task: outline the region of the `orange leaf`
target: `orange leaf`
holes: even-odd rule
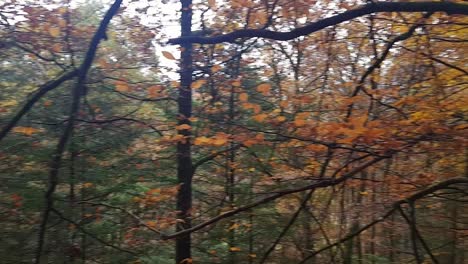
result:
[[[289,104],[289,102],[287,101],[281,101],[279,105],[281,106],[279,107],[286,108],[287,108]]]
[[[176,126],[177,131],[178,130],[190,130],[191,128],[191,126],[187,124],[182,124],[178,126]]]
[[[130,89],[129,85],[125,82],[121,81],[117,81],[115,84],[115,87],[116,91],[123,92],[129,92],[130,90]]]
[[[22,134],[29,136],[33,135],[35,133],[39,132],[40,130],[35,128],[29,127],[23,127],[19,126],[12,129],[13,131],[14,132]]]
[[[276,120],[279,122],[283,122],[287,119],[286,118],[285,116],[280,116],[276,117]]]
[[[219,72],[217,71],[221,70],[221,66],[219,65],[215,65],[211,67],[211,72],[214,73]]]
[[[269,116],[266,114],[259,114],[254,116],[253,115],[253,119],[258,122],[262,122]]]
[[[263,83],[259,85],[258,85],[256,89],[258,90],[256,91],[263,93],[261,94],[267,95],[269,92],[271,88],[271,85],[267,83]]]
[[[198,80],[192,83],[190,87],[192,88],[190,89],[198,89],[202,87],[207,81],[202,79]]]
[[[231,225],[228,229],[228,231],[234,230],[240,227],[241,226],[237,223],[235,223]]]
[[[93,183],[87,182],[83,184],[83,188],[91,188],[93,185]]]
[[[208,0],[208,3],[209,7],[213,9],[216,8],[216,1],[214,0]]]
[[[239,96],[239,100],[243,102],[249,101],[248,100],[248,94],[246,93],[241,93]]]
[[[211,142],[211,139],[204,136],[200,137],[195,138],[194,143],[194,145],[200,145],[207,144]]]
[[[159,94],[162,89],[160,85],[154,85],[150,87],[147,90],[148,95],[151,99],[152,98],[158,97]]]
[[[57,27],[50,27],[49,30],[49,34],[53,37],[57,37],[59,36],[61,32],[59,28]]]
[[[149,227],[154,228],[156,227],[156,221],[146,221],[146,225]]]
[[[232,85],[236,87],[240,87],[241,86],[241,82],[238,80],[236,80],[232,82]]]
[[[232,252],[238,252],[242,250],[238,247],[230,247],[229,251]]]
[[[217,138],[215,139],[214,139],[212,143],[214,144],[212,145],[219,146],[225,145],[228,141],[228,139],[226,138]]]
[[[59,53],[57,52],[61,52],[62,49],[60,44],[59,43],[55,43],[57,44],[52,45],[52,49],[53,51]]]
[[[172,60],[176,60],[175,58],[170,52],[166,51],[162,51],[162,55],[167,59]]]
[[[294,125],[297,127],[301,127],[305,125],[306,123],[306,121],[302,119],[297,119],[295,120],[294,121]]]

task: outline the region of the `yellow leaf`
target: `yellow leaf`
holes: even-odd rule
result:
[[[64,28],[68,25],[67,24],[66,20],[63,19],[59,19],[58,21],[58,25],[63,28]]]
[[[231,225],[228,229],[228,231],[234,230],[240,227],[241,226],[237,223],[235,223]]]
[[[251,258],[255,258],[258,256],[255,254],[249,254],[248,256]]]
[[[242,250],[238,247],[230,247],[229,251],[232,252],[239,252]]]
[[[178,130],[190,130],[191,128],[191,126],[187,124],[182,124],[178,126],[176,126],[177,131]]]
[[[266,83],[263,83],[257,86],[257,91],[263,93],[261,94],[267,95],[269,92],[271,88],[271,85]]]
[[[59,9],[57,10],[59,14],[63,14],[62,15],[67,13],[68,12],[68,8],[64,7],[59,7],[61,8],[57,8]]]
[[[223,137],[221,138],[217,138],[212,141],[213,145],[217,146],[221,146],[226,144],[228,141],[228,139]]]
[[[370,194],[366,191],[362,191],[363,192],[359,192],[361,193],[359,194],[364,196]]]
[[[198,89],[202,87],[207,81],[203,79],[199,79],[201,80],[198,80],[192,83],[190,87],[192,88],[190,89]]]
[[[18,133],[23,134],[29,136],[33,135],[35,133],[39,132],[40,130],[35,128],[29,127],[23,127],[19,126],[12,129],[12,131]]]
[[[170,52],[166,51],[162,51],[162,55],[167,59],[172,60],[176,60],[175,58]]]
[[[200,137],[195,138],[194,143],[194,145],[200,145],[207,144],[211,142],[211,139],[204,136]]]
[[[248,94],[246,93],[241,93],[239,96],[239,100],[243,102],[249,101],[248,100]]]
[[[61,31],[60,30],[58,27],[50,27],[49,30],[49,34],[53,37],[57,37],[59,36]]]
[[[7,101],[0,101],[0,107],[9,107],[18,105],[18,102],[15,100],[9,100]]]

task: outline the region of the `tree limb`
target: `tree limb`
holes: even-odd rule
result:
[[[172,44],[197,43],[202,44],[213,44],[225,42],[233,43],[240,38],[262,38],[283,41],[285,41],[308,35],[324,28],[342,23],[359,17],[374,13],[389,12],[444,12],[450,15],[458,14],[459,15],[468,15],[468,5],[466,4],[447,2],[436,2],[428,1],[426,2],[377,2],[364,5],[355,9],[349,10],[337,15],[314,22],[302,27],[300,27],[288,32],[282,32],[260,29],[249,29],[239,30],[229,33],[211,37],[193,36],[187,36],[171,39],[167,43]]]
[[[393,203],[391,209],[387,211],[384,215],[376,219],[355,232],[352,233],[346,236],[332,244],[326,246],[314,252],[310,255],[303,259],[299,264],[307,263],[306,261],[324,251],[339,245],[344,242],[358,235],[378,223],[382,222],[396,211],[402,204],[414,202],[417,200],[424,198],[424,197],[437,191],[448,187],[455,184],[468,184],[468,178],[460,177],[450,179],[434,184],[423,190],[415,193],[405,199],[399,200]]]
[[[102,20],[90,43],[84,59],[79,69],[77,82],[72,91],[72,96],[73,100],[70,106],[69,120],[58,142],[49,167],[48,186],[45,195],[45,205],[39,229],[38,240],[35,259],[35,264],[39,264],[41,261],[46,235],[47,224],[53,207],[54,200],[53,195],[58,184],[58,178],[63,156],[68,142],[72,135],[78,111],[79,111],[81,98],[84,93],[86,77],[95,57],[99,43],[105,38],[107,28],[111,20],[117,13],[123,0],[116,0],[109,9]]]
[[[370,166],[386,158],[389,158],[390,156],[384,157],[378,157],[362,165],[343,175],[342,177],[334,179],[324,179],[309,185],[303,187],[287,190],[278,191],[277,193],[259,200],[257,201],[227,212],[225,212],[204,222],[187,229],[182,230],[162,237],[162,239],[170,239],[185,235],[194,232],[219,221],[237,214],[248,210],[263,204],[270,202],[287,195],[305,191],[319,188],[323,188],[336,185],[344,182],[351,177],[357,173]]]
[[[57,79],[46,83],[41,86],[31,99],[30,98],[12,119],[11,119],[9,123],[4,126],[0,132],[0,141],[7,135],[12,128],[16,126],[20,119],[28,112],[29,112],[36,102],[40,100],[45,94],[61,85],[62,83],[75,77],[78,75],[78,70],[75,70],[64,74]]]

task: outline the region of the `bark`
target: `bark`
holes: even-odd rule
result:
[[[193,167],[191,153],[190,130],[180,130],[179,134],[185,137],[186,140],[177,142],[177,176],[180,187],[177,196],[177,204],[178,218],[180,222],[177,227],[178,232],[191,228],[192,187]],[[192,44],[183,44],[181,51],[180,80],[180,85],[178,101],[179,125],[185,124],[190,125],[190,120],[192,109],[192,94],[190,86],[192,82]],[[191,234],[187,233],[176,238],[176,254],[175,258],[177,264],[187,262],[191,259]],[[181,35],[182,37],[191,35],[192,19],[191,0],[181,0],[182,7],[181,22]]]

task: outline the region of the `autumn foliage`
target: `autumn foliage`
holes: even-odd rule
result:
[[[0,253],[6,263],[175,263],[227,263],[466,263],[468,243],[468,171],[467,118],[468,92],[467,25],[468,5],[462,1],[341,1],[283,0],[135,1],[115,1],[105,4],[95,2],[6,0],[0,3],[0,242]]]

